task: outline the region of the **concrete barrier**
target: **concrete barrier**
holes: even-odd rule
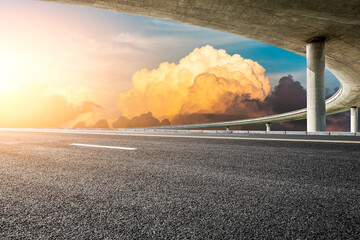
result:
[[[307,135],[307,132],[305,131],[286,131],[286,135]]]
[[[267,131],[267,134],[276,134],[283,135],[287,133],[284,131]]]
[[[321,131],[317,132],[307,132],[307,135],[319,135],[317,136],[324,135],[330,135],[330,133],[328,132],[324,132]]]
[[[189,130],[190,133],[201,133],[204,131],[202,130]]]
[[[137,131],[151,132],[155,132],[155,130],[153,129],[140,129]]]
[[[216,133],[224,133],[231,134],[232,132],[233,131],[221,130],[216,130]]]
[[[353,132],[330,132],[330,135],[345,136],[355,136],[355,133]]]
[[[216,133],[216,130],[203,130],[203,133]]]
[[[154,131],[159,132],[166,132],[166,129],[157,129]]]
[[[360,136],[360,132],[317,132],[295,131],[261,131],[253,130],[255,131],[249,130],[229,130],[231,131],[223,130],[200,130],[178,129],[157,129],[137,128],[123,128],[119,129],[86,129],[89,131],[97,131],[99,130],[104,131],[109,130],[107,131],[128,132],[163,132],[186,133],[196,133],[219,134],[267,134],[272,135],[270,134],[279,135],[305,135],[330,136],[328,135],[337,136]],[[68,130],[74,130],[73,128]]]
[[[176,132],[185,133],[189,133],[191,131],[189,130],[176,130]]]
[[[265,134],[268,132],[264,131],[249,131],[249,134]]]
[[[249,131],[247,130],[235,130],[231,132],[234,134],[249,134]]]

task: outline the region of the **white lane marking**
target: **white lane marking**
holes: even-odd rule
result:
[[[337,140],[303,139],[271,138],[263,138],[241,137],[236,137],[214,136],[202,136],[180,135],[175,135],[143,134],[139,134],[135,133],[133,134],[129,133],[117,132],[106,131],[102,132],[98,131],[99,132],[92,132],[88,130],[79,131],[79,130],[63,130],[31,129],[8,129],[0,128],[0,131],[8,131],[27,132],[31,132],[54,133],[60,133],[65,134],[63,133],[78,134],[100,135],[125,136],[131,136],[152,137],[185,138],[209,139],[220,139],[239,140],[262,141],[278,141],[301,142],[307,142],[330,143],[343,143],[356,144],[360,144],[360,141]]]
[[[84,144],[74,143],[69,145],[74,146],[80,146],[87,147],[102,148],[113,149],[128,150],[136,150],[136,148],[122,147],[112,146],[96,145]]]

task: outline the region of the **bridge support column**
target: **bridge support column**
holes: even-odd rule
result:
[[[350,124],[351,132],[358,132],[358,108],[356,107],[351,107],[350,110]]]
[[[306,47],[307,69],[307,132],[323,131],[327,130],[326,129],[325,91],[325,38],[314,38],[307,43]]]
[[[266,127],[266,132],[272,131],[271,130],[271,123],[265,123]]]

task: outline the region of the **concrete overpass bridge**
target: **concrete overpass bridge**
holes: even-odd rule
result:
[[[335,0],[320,0],[316,1],[308,0],[300,1],[278,0],[144,0],[46,0],[48,1],[74,4],[120,12],[164,19],[209,28],[239,35],[282,48],[300,55],[307,57],[307,108],[272,116],[237,121],[175,126],[169,128],[203,128],[265,123],[270,131],[270,123],[298,120],[307,118],[307,125],[308,131],[325,131],[325,115],[351,110],[351,132],[358,132],[357,109],[360,103],[360,1],[356,0],[341,1]],[[325,102],[324,72],[325,66],[341,81],[341,89]]]

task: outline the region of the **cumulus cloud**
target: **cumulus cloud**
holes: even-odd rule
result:
[[[237,54],[232,56],[227,54],[225,50],[217,50],[210,46],[206,46],[194,50],[187,56],[180,60],[178,64],[165,62],[160,64],[158,68],[151,71],[147,69],[143,69],[135,73],[132,79],[133,84],[133,88],[127,92],[120,94],[118,104],[119,109],[125,117],[131,118],[146,112],[151,112],[157,119],[172,118],[178,114],[207,113],[224,113],[231,104],[231,99],[226,99],[229,94],[242,95],[246,95],[251,99],[257,99],[262,100],[267,96],[270,91],[269,79],[265,75],[265,69],[256,62],[243,58]]]
[[[306,107],[306,89],[290,75],[281,77],[274,89],[262,100],[258,98],[252,98],[247,94],[228,92],[221,94],[221,97],[213,101],[211,96],[209,96],[210,101],[203,103],[206,106],[220,104],[220,107],[216,106],[211,107],[211,109],[222,109],[223,104],[228,107],[224,111],[204,112],[198,109],[204,109],[202,103],[195,107],[190,107],[184,104],[180,112],[171,119],[171,125],[203,123],[237,120],[277,114],[299,109]],[[142,121],[142,124],[136,124],[125,117],[121,117],[117,122],[113,124],[113,128],[139,127],[158,126],[162,125],[159,120],[153,117],[151,113],[147,113],[133,118],[151,119],[151,121]],[[327,116],[327,131],[349,131],[349,112]],[[272,124],[272,130],[301,130],[306,131],[306,120],[295,121]],[[239,126],[233,128],[242,129],[264,129],[264,125],[255,125],[251,126]],[[205,81],[216,81],[214,78],[207,76]],[[196,88],[196,82],[190,87],[189,93],[192,93],[192,87]],[[210,95],[211,91],[205,90],[204,94]],[[201,103],[202,94],[200,93],[198,98]],[[186,111],[183,109],[192,109],[192,110]],[[327,97],[332,96],[330,92]],[[197,95],[192,98],[196,99]],[[334,93],[338,89],[334,89]]]
[[[306,91],[303,86],[299,82],[294,80],[292,75],[281,77],[278,84],[271,93],[265,100],[265,103],[271,107],[274,113],[282,113],[307,107],[306,106]]]
[[[151,71],[144,69],[135,73],[132,79],[133,85],[132,89],[119,95],[118,107],[124,117],[120,119],[122,128],[130,124],[123,118],[131,118],[150,111],[159,122],[154,121],[152,126],[158,126],[161,119],[169,118],[172,125],[225,121],[259,117],[298,109],[306,106],[306,92],[299,82],[295,81],[291,75],[282,77],[276,87],[270,92],[269,78],[265,77],[265,69],[256,62],[249,59],[245,59],[236,54],[232,56],[227,54],[225,50],[217,50],[210,46],[206,46],[194,50],[176,64],[172,63],[161,63],[158,68]],[[118,127],[118,123],[113,126]]]
[[[295,81],[291,75],[289,75],[281,78],[278,83],[274,88],[264,99],[256,98],[252,98],[247,94],[228,92],[224,93],[218,100],[221,106],[224,102],[227,107],[224,112],[203,113],[199,112],[188,114],[179,114],[174,117],[171,122],[173,124],[187,124],[213,122],[237,120],[271,115],[294,110],[302,108],[306,106],[306,92],[299,82]],[[291,127],[290,125],[286,125],[286,127]]]

